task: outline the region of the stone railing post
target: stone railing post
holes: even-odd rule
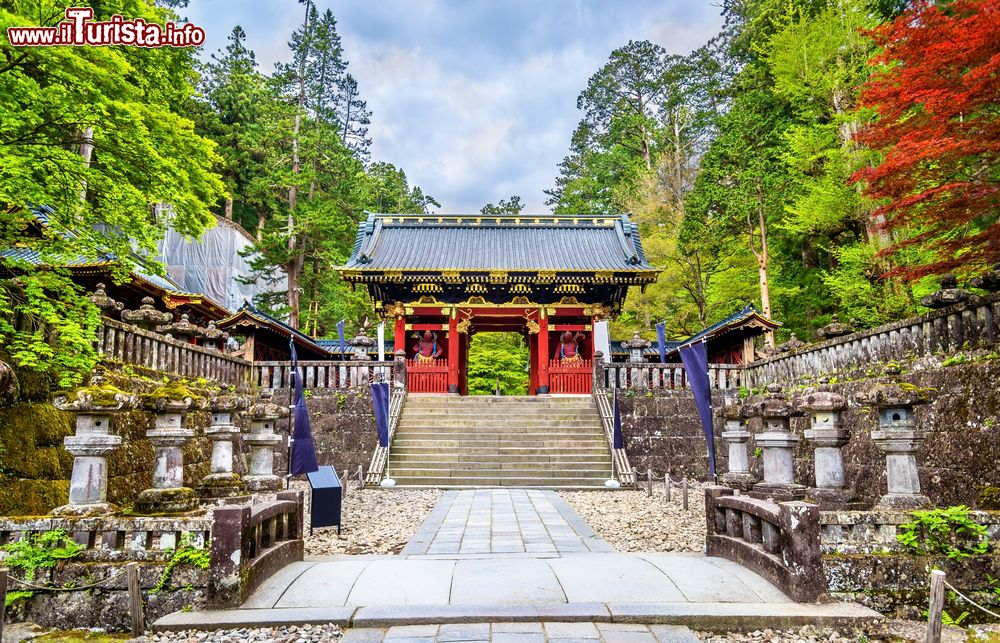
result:
[[[594,352],[593,365],[593,375],[592,390],[596,392],[596,391],[604,389],[606,385],[604,378],[604,356],[603,352],[598,350]]]
[[[872,432],[871,437],[876,446],[886,454],[887,493],[878,502],[878,507],[888,509],[913,509],[931,504],[929,498],[922,494],[915,453],[925,438],[924,432],[916,426],[913,406],[927,402],[922,391],[901,387],[896,381],[875,386],[863,399],[878,409],[879,430]],[[886,369],[893,374],[898,374],[897,370]]]
[[[720,497],[733,495],[735,491],[731,488],[717,485],[707,485],[705,489],[706,535],[710,536],[721,532],[725,532],[725,525],[719,522],[716,500]]]
[[[357,366],[352,368],[352,377],[351,375],[352,386],[357,387],[366,386],[369,382],[369,367],[364,362],[370,361],[369,349],[377,343],[375,339],[367,337],[362,329],[349,343],[353,347],[351,360],[361,363]]]
[[[288,416],[287,408],[276,405],[271,400],[271,391],[262,390],[258,403],[251,408],[251,432],[244,436],[244,442],[250,446],[251,453],[249,474],[245,478],[246,485],[250,490],[255,492],[276,490],[279,485],[279,478],[274,472],[274,449],[283,442],[284,438],[275,432],[278,420]]]
[[[721,483],[747,492],[757,480],[749,470],[748,442],[751,436],[743,416],[743,405],[736,403],[724,405],[721,412],[725,422],[725,429],[720,436],[728,443],[728,471],[721,478]]]
[[[779,503],[779,526],[781,537],[781,554],[784,565],[789,571],[790,595],[798,601],[814,601],[826,591],[826,580],[823,572],[820,542],[820,509],[816,504],[794,501]]]
[[[233,469],[234,440],[240,435],[240,429],[235,422],[234,415],[248,407],[248,401],[245,397],[232,395],[220,395],[209,399],[208,408],[211,413],[211,422],[205,433],[206,437],[212,441],[211,471],[204,477],[198,490],[202,497],[213,498],[223,498],[244,495],[247,491],[242,479]]]
[[[110,434],[112,416],[134,408],[135,397],[116,390],[103,387],[103,379],[99,374],[91,378],[89,387],[76,391],[74,400],[63,394],[55,398],[53,404],[57,409],[77,414],[75,435],[64,438],[65,449],[75,456],[71,476],[68,504],[55,509],[52,513],[58,515],[92,515],[112,513],[116,508],[107,502],[108,469],[107,458],[121,442],[120,436]]]
[[[634,331],[633,336],[629,341],[625,342],[624,346],[629,350],[629,364],[641,364],[645,363],[644,352],[652,343],[642,338],[638,331]],[[644,389],[651,385],[647,378],[650,374],[648,369],[636,366],[630,368],[631,372],[630,382],[632,387]]]
[[[407,387],[406,354],[404,350],[400,349],[395,351],[394,356],[392,369],[393,387],[398,390],[405,390]]]
[[[793,414],[792,406],[783,394],[781,386],[776,384],[770,384],[763,400],[752,407],[753,415],[763,418],[766,430],[756,435],[755,442],[763,450],[763,482],[753,485],[753,495],[762,499],[772,498],[777,501],[802,499],[805,494],[805,486],[794,483],[794,450],[800,439],[790,432],[790,418]]]
[[[250,550],[250,525],[251,509],[249,505],[219,507],[213,510],[212,534],[210,550],[210,576],[208,592],[208,599],[211,606],[216,608],[235,607],[242,603],[242,581],[241,566],[249,562],[247,558]]]
[[[808,495],[824,509],[832,510],[844,508],[851,499],[853,494],[846,486],[842,449],[850,440],[850,432],[841,423],[841,413],[847,409],[847,401],[842,395],[832,392],[825,378],[820,380],[820,386],[814,391],[807,394],[802,401],[798,409],[810,414],[810,428],[804,432],[804,437],[814,448],[815,487],[807,489]]]
[[[169,385],[140,397],[141,405],[155,414],[155,427],[145,434],[154,447],[155,457],[152,487],[141,492],[136,501],[136,510],[140,513],[178,513],[192,510],[198,505],[198,499],[193,489],[184,486],[184,460],[183,447],[194,435],[194,430],[184,428],[184,420],[187,413],[198,408],[195,398],[185,389],[176,385]]]

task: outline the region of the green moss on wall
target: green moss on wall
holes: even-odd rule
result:
[[[33,480],[9,478],[0,474],[0,515],[12,516],[39,515],[47,514],[51,509],[68,503],[69,485],[69,480]]]
[[[43,479],[47,480],[68,478],[72,465],[72,456],[62,448],[63,439],[73,433],[73,415],[59,411],[47,403],[21,403],[0,410],[0,444],[5,445],[0,461],[0,473],[14,478]]]

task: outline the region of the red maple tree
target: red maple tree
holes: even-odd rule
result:
[[[882,50],[870,62],[878,68],[861,89],[860,104],[877,110],[877,119],[860,133],[858,140],[871,149],[883,152],[882,163],[856,171],[850,180],[865,182],[865,194],[880,204],[873,214],[879,226],[892,232],[893,243],[882,252],[887,255],[914,246],[931,251],[929,259],[918,265],[896,267],[889,274],[911,279],[1000,261],[1000,0],[956,0],[950,3],[918,2],[902,16],[870,32]]]

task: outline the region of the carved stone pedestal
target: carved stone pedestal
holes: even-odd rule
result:
[[[831,391],[825,380],[821,380],[821,384],[818,389],[806,395],[800,409],[810,414],[810,428],[804,432],[805,439],[815,448],[814,455],[815,486],[808,489],[807,494],[825,510],[844,509],[854,498],[853,492],[846,487],[842,450],[849,440],[850,432],[841,424],[840,415],[847,407],[847,401],[843,396]]]
[[[738,404],[731,404],[723,407],[722,413],[725,420],[726,429],[721,433],[722,437],[728,444],[728,471],[719,478],[723,485],[744,491],[749,491],[758,480],[749,470],[748,444],[751,434],[747,428],[742,415],[742,406]]]
[[[287,416],[288,410],[271,402],[271,392],[263,391],[258,402],[251,409],[251,432],[244,437],[244,442],[250,446],[251,453],[249,474],[244,479],[249,490],[256,492],[278,490],[281,480],[274,472],[274,449],[284,443],[284,437],[275,432],[278,420]]]
[[[152,488],[142,491],[137,498],[135,508],[138,513],[148,514],[163,513],[181,513],[193,510],[198,506],[198,497],[192,488],[184,486],[184,460],[183,447],[194,435],[194,431],[183,428],[184,416],[195,406],[191,397],[182,399],[150,398],[144,401],[145,405],[156,413],[155,428],[147,432],[147,437],[153,445],[155,456]]]
[[[773,384],[767,387],[768,393],[763,400],[752,408],[754,415],[762,417],[765,424],[765,431],[755,436],[756,445],[763,450],[763,481],[754,485],[751,495],[760,498],[771,498],[778,502],[800,500],[805,497],[805,487],[794,482],[794,450],[800,439],[790,432],[789,420],[793,413],[793,409],[787,399],[782,395],[780,386]]]
[[[226,395],[212,398],[209,403],[209,409],[212,413],[210,426],[205,431],[205,436],[213,442],[210,473],[203,478],[198,490],[200,496],[207,498],[230,498],[246,495],[247,489],[242,477],[233,471],[233,459],[234,441],[241,431],[234,421],[234,413],[247,408],[247,399],[242,397]]]

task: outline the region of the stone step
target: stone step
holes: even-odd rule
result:
[[[436,420],[424,418],[414,418],[403,416],[398,423],[397,428],[422,428],[461,429],[465,428],[486,429],[543,429],[547,428],[564,429],[574,429],[586,428],[603,430],[602,425],[598,422],[583,420],[557,420],[547,421],[543,418],[524,420],[498,418],[492,419],[485,419],[471,415],[462,417],[449,417],[448,419]]]
[[[408,450],[403,452],[393,451],[390,455],[390,462],[427,462],[450,463],[480,462],[484,461],[504,463],[545,463],[551,465],[563,463],[571,464],[579,462],[584,463],[594,462],[604,464],[611,462],[607,450],[586,450],[591,452],[574,453],[556,452],[548,455],[544,454],[509,454],[471,453],[467,451],[455,450],[448,452],[435,450],[412,451]]]
[[[593,424],[600,424],[600,418],[596,411],[593,415],[582,413],[567,414],[563,413],[454,413],[446,413],[434,414],[408,410],[404,410],[400,418],[401,422],[413,420],[422,422],[446,424],[451,421],[463,421],[469,419],[474,419],[479,421],[512,424],[544,422],[587,422]]]
[[[479,487],[488,486],[508,486],[531,487],[544,486],[548,488],[563,487],[603,487],[603,479],[587,477],[572,477],[546,478],[540,486],[538,477],[532,476],[523,477],[513,476],[459,476],[445,477],[432,475],[428,476],[394,477],[398,486],[462,487],[471,486]]]
[[[429,448],[451,447],[468,448],[493,446],[506,448],[513,447],[531,448],[550,447],[607,447],[607,443],[603,437],[595,437],[565,439],[561,437],[543,438],[513,438],[508,436],[484,437],[453,439],[439,437],[419,438],[414,438],[404,435],[397,435],[392,448],[414,446],[425,446]]]
[[[594,408],[594,402],[589,396],[574,398],[532,398],[512,397],[490,398],[466,397],[431,396],[423,397],[410,394],[407,398],[405,406],[409,408],[432,409],[520,409],[524,410],[533,409],[589,409]]]
[[[430,469],[460,471],[492,469],[531,471],[535,470],[552,471],[587,470],[610,470],[610,462],[606,459],[589,459],[553,462],[536,460],[511,462],[488,459],[458,462],[429,459],[391,459],[389,463],[390,470],[394,472],[404,469]]]
[[[395,435],[397,439],[491,440],[501,439],[510,441],[556,439],[605,439],[604,431],[588,430],[582,427],[572,427],[550,430],[519,430],[483,429],[442,431],[431,427],[407,427],[403,429],[398,429]]]
[[[470,446],[432,447],[425,444],[421,444],[398,446],[394,444],[389,453],[395,454],[426,453],[484,455],[514,455],[531,456],[535,455],[557,457],[588,454],[593,455],[602,455],[611,458],[606,444],[601,446],[547,447],[502,446]]]
[[[546,480],[570,478],[591,479],[608,479],[611,475],[611,468],[601,469],[587,469],[547,470],[543,469],[533,470],[523,470],[488,468],[476,469],[446,469],[424,468],[390,468],[391,476],[398,481],[419,477],[454,478],[484,477],[501,479],[506,478],[528,478],[541,481]]]

